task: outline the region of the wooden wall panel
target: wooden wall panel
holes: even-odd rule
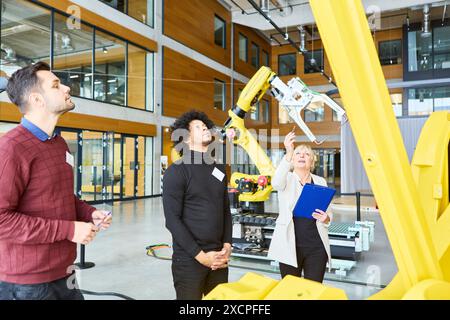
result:
[[[251,63],[251,59],[252,55],[251,50],[251,46],[252,42],[259,46],[259,55],[260,57],[259,66],[263,66],[262,54],[263,50],[268,53],[269,57],[269,63],[270,63],[272,52],[272,48],[270,44],[266,39],[261,36],[251,28],[242,25],[236,24],[234,26],[234,67],[235,71],[250,78],[256,73],[259,68],[255,68]],[[239,58],[239,34],[241,34],[248,39],[247,45],[248,57],[247,63]]]
[[[216,0],[196,0],[182,1],[187,3],[182,3],[178,0],[164,0],[164,34],[169,37],[189,47],[228,67],[231,67],[231,52],[230,47],[231,31],[231,13]],[[226,24],[226,48],[216,45],[214,41],[214,19],[215,15],[219,16]]]
[[[185,56],[175,51],[165,47],[164,52],[163,103],[163,115],[171,117],[178,117],[183,113],[192,109],[196,109],[205,112],[214,123],[221,126],[227,118],[227,111],[230,107],[231,95],[230,77],[212,69]],[[214,79],[222,81],[226,83],[226,111],[214,109]]]
[[[57,125],[63,127],[88,130],[107,131],[113,131],[118,133],[122,133],[146,136],[156,136],[156,126],[154,125],[122,120],[107,118],[75,113],[67,113],[61,117]],[[0,102],[0,121],[20,122],[22,116],[14,104],[5,102]]]

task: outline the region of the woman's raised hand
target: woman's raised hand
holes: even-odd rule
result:
[[[296,136],[295,135],[295,131],[293,130],[288,134],[287,134],[284,141],[284,145],[286,149],[286,153],[288,161],[289,160],[291,160],[294,150],[294,144]]]

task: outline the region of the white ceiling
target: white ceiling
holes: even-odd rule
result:
[[[271,19],[281,28],[300,25],[305,25],[314,23],[314,18],[308,1],[304,0],[278,0],[279,3],[283,5],[285,9],[280,13],[271,2],[270,7],[271,8],[270,15]],[[259,14],[256,11],[247,0],[222,0],[230,6],[232,13],[233,22],[264,31],[273,29],[272,25],[268,22]],[[393,11],[401,9],[418,7],[418,9],[425,4],[435,3],[433,4],[443,5],[446,1],[438,0],[362,0],[363,4],[367,14],[373,13],[375,8],[379,8],[380,12]],[[242,11],[238,6],[245,10],[245,14]],[[259,4],[259,0],[254,1]],[[292,6],[292,9],[286,9]]]

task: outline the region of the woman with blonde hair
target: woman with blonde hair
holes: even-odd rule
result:
[[[331,267],[331,260],[328,229],[332,216],[330,212],[325,212],[318,209],[312,214],[312,219],[303,217],[293,217],[293,210],[306,183],[324,186],[328,185],[323,177],[312,174],[316,158],[315,154],[309,145],[300,145],[294,148],[295,132],[290,132],[285,138],[284,143],[286,152],[272,179],[273,188],[278,191],[279,213],[269,249],[269,257],[279,262],[281,276],[291,275],[301,277],[303,272],[304,278],[319,282],[323,282],[327,261]]]

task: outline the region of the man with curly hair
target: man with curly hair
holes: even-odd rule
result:
[[[191,111],[184,114],[171,126],[172,140],[175,140],[176,148],[181,154],[181,158],[175,162],[166,170],[163,180],[163,202],[166,226],[172,235],[173,241],[172,273],[177,300],[199,300],[219,284],[228,282],[228,262],[231,251],[232,223],[227,190],[227,180],[225,172],[225,166],[214,161],[208,150],[213,140],[211,131],[215,126],[205,113],[197,111]]]

